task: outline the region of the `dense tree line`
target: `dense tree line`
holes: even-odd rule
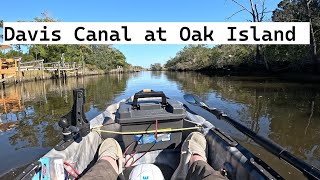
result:
[[[165,67],[169,70],[180,70],[184,71],[193,70],[218,69],[226,69],[230,67],[238,67],[244,64],[248,66],[252,66],[254,65],[255,47],[248,45],[219,45],[209,49],[206,45],[187,45],[182,50],[177,53],[175,57],[166,62]]]
[[[28,61],[36,59],[44,59],[45,62],[56,62],[62,59],[66,62],[73,62],[89,64],[94,68],[105,70],[116,68],[118,66],[129,67],[129,65],[126,61],[126,58],[123,53],[109,45],[64,45],[59,45],[14,45],[15,48],[11,50],[6,53],[0,52],[0,57],[11,58],[22,57],[22,61]],[[49,17],[46,13],[42,13],[43,16],[34,18],[34,22],[55,22],[59,20]],[[0,28],[4,27],[3,26],[3,21],[0,21]],[[22,49],[28,49],[23,53]]]
[[[159,71],[163,70],[163,68],[161,64],[159,63],[155,63],[150,65],[150,70],[153,71]]]
[[[320,72],[320,57],[319,53],[320,41],[320,0],[282,0],[278,5],[278,6],[272,13],[272,21],[277,22],[285,21],[290,22],[311,22],[311,33],[310,35],[311,41],[310,45],[265,45],[261,46],[251,45],[220,45],[209,48],[207,46],[199,45],[189,45],[185,47],[166,63],[165,67],[170,70],[213,70],[222,69],[220,70],[259,71],[263,70],[272,72],[295,71],[307,72],[306,71]],[[241,9],[252,14],[252,22],[260,22],[262,21],[261,17],[265,8],[263,7],[260,13],[256,10],[258,8],[253,2],[251,7],[252,11],[240,4],[244,9]],[[239,2],[231,0],[237,3]]]

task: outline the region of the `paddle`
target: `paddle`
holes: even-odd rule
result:
[[[291,153],[287,151],[279,145],[274,143],[271,141],[257,134],[251,130],[235,120],[232,119],[225,114],[221,111],[220,111],[215,108],[211,108],[202,101],[196,96],[191,94],[186,94],[185,96],[184,94],[184,99],[189,103],[193,105],[198,106],[206,110],[214,115],[219,119],[223,119],[236,128],[244,134],[248,136],[252,139],[258,144],[273,154],[284,160],[302,172],[307,178],[314,179],[320,179],[320,171],[316,168],[308,164],[292,155]]]

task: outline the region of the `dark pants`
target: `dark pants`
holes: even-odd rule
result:
[[[109,162],[105,160],[100,160],[82,177],[81,178],[81,179],[88,180],[107,180],[105,179],[116,180],[118,177],[118,175]]]
[[[203,161],[197,161],[193,163],[189,169],[186,179],[189,180],[205,180],[218,179],[216,180],[222,179],[226,179],[226,178],[222,176],[219,172],[214,170],[209,164]],[[99,180],[103,180],[107,179],[110,180],[114,180],[119,179],[118,175],[109,162],[105,160],[100,160],[80,179],[89,180],[95,180],[95,179]]]
[[[220,172],[214,170],[209,164],[204,161],[199,160],[199,161],[194,162],[189,169],[186,179],[189,180],[210,180],[215,179],[213,180],[227,179],[227,178],[221,175]]]

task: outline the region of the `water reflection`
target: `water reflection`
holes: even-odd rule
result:
[[[271,139],[286,148],[294,154],[319,168],[320,168],[320,108],[319,85],[308,84],[286,83],[267,78],[211,77],[195,73],[155,72],[143,72],[135,74],[118,74],[102,76],[95,76],[80,78],[70,78],[65,81],[53,80],[25,83],[1,89],[0,106],[1,117],[0,122],[0,157],[1,161],[0,168],[0,174],[10,169],[30,162],[38,158],[54,146],[60,140],[59,129],[56,122],[60,117],[68,112],[72,105],[72,88],[86,88],[85,110],[87,118],[91,119],[103,111],[108,104],[129,96],[142,89],[148,89],[161,90],[171,97],[183,101],[183,94],[192,93],[201,97],[208,105],[213,106],[222,110],[232,117],[256,132]],[[214,118],[209,114],[198,108],[197,112],[211,120],[215,125],[238,140],[245,146],[256,153],[261,154],[262,158],[276,167],[279,162],[277,158],[271,157],[266,153],[261,151],[256,144],[225,122]],[[286,173],[290,170],[281,164],[279,169]],[[288,178],[297,177],[291,174]]]
[[[284,83],[270,79],[254,79],[246,77],[239,78],[233,77],[211,77],[193,73],[173,73],[167,72],[167,78],[178,83],[180,89],[186,92],[191,92],[200,96],[210,105],[223,110],[232,117],[239,120],[253,131],[271,139],[284,147],[294,154],[306,160],[310,163],[320,168],[320,150],[319,146],[320,138],[320,99],[319,94],[320,86],[311,84]],[[218,127],[220,127],[242,141],[251,142],[251,141],[226,124]],[[216,125],[222,122],[214,121]]]
[[[87,118],[91,119],[98,114],[102,112],[110,101],[118,94],[122,93],[125,89],[129,75],[120,74],[119,75],[99,76],[80,78],[70,78],[66,80],[53,80],[25,83],[20,84],[1,89],[1,99],[0,110],[1,114],[0,129],[0,150],[7,153],[0,153],[0,159],[6,161],[1,163],[0,170],[0,174],[9,169],[21,164],[28,162],[24,157],[28,154],[35,159],[39,157],[50,148],[57,144],[61,139],[59,131],[61,130],[57,125],[57,120],[63,115],[70,111],[73,102],[72,93],[72,89],[82,87],[86,89],[86,99],[85,110]],[[8,157],[8,153],[21,158],[13,159]]]
[[[162,75],[163,75],[162,72],[163,71],[151,71],[151,77],[154,79],[161,79]]]

